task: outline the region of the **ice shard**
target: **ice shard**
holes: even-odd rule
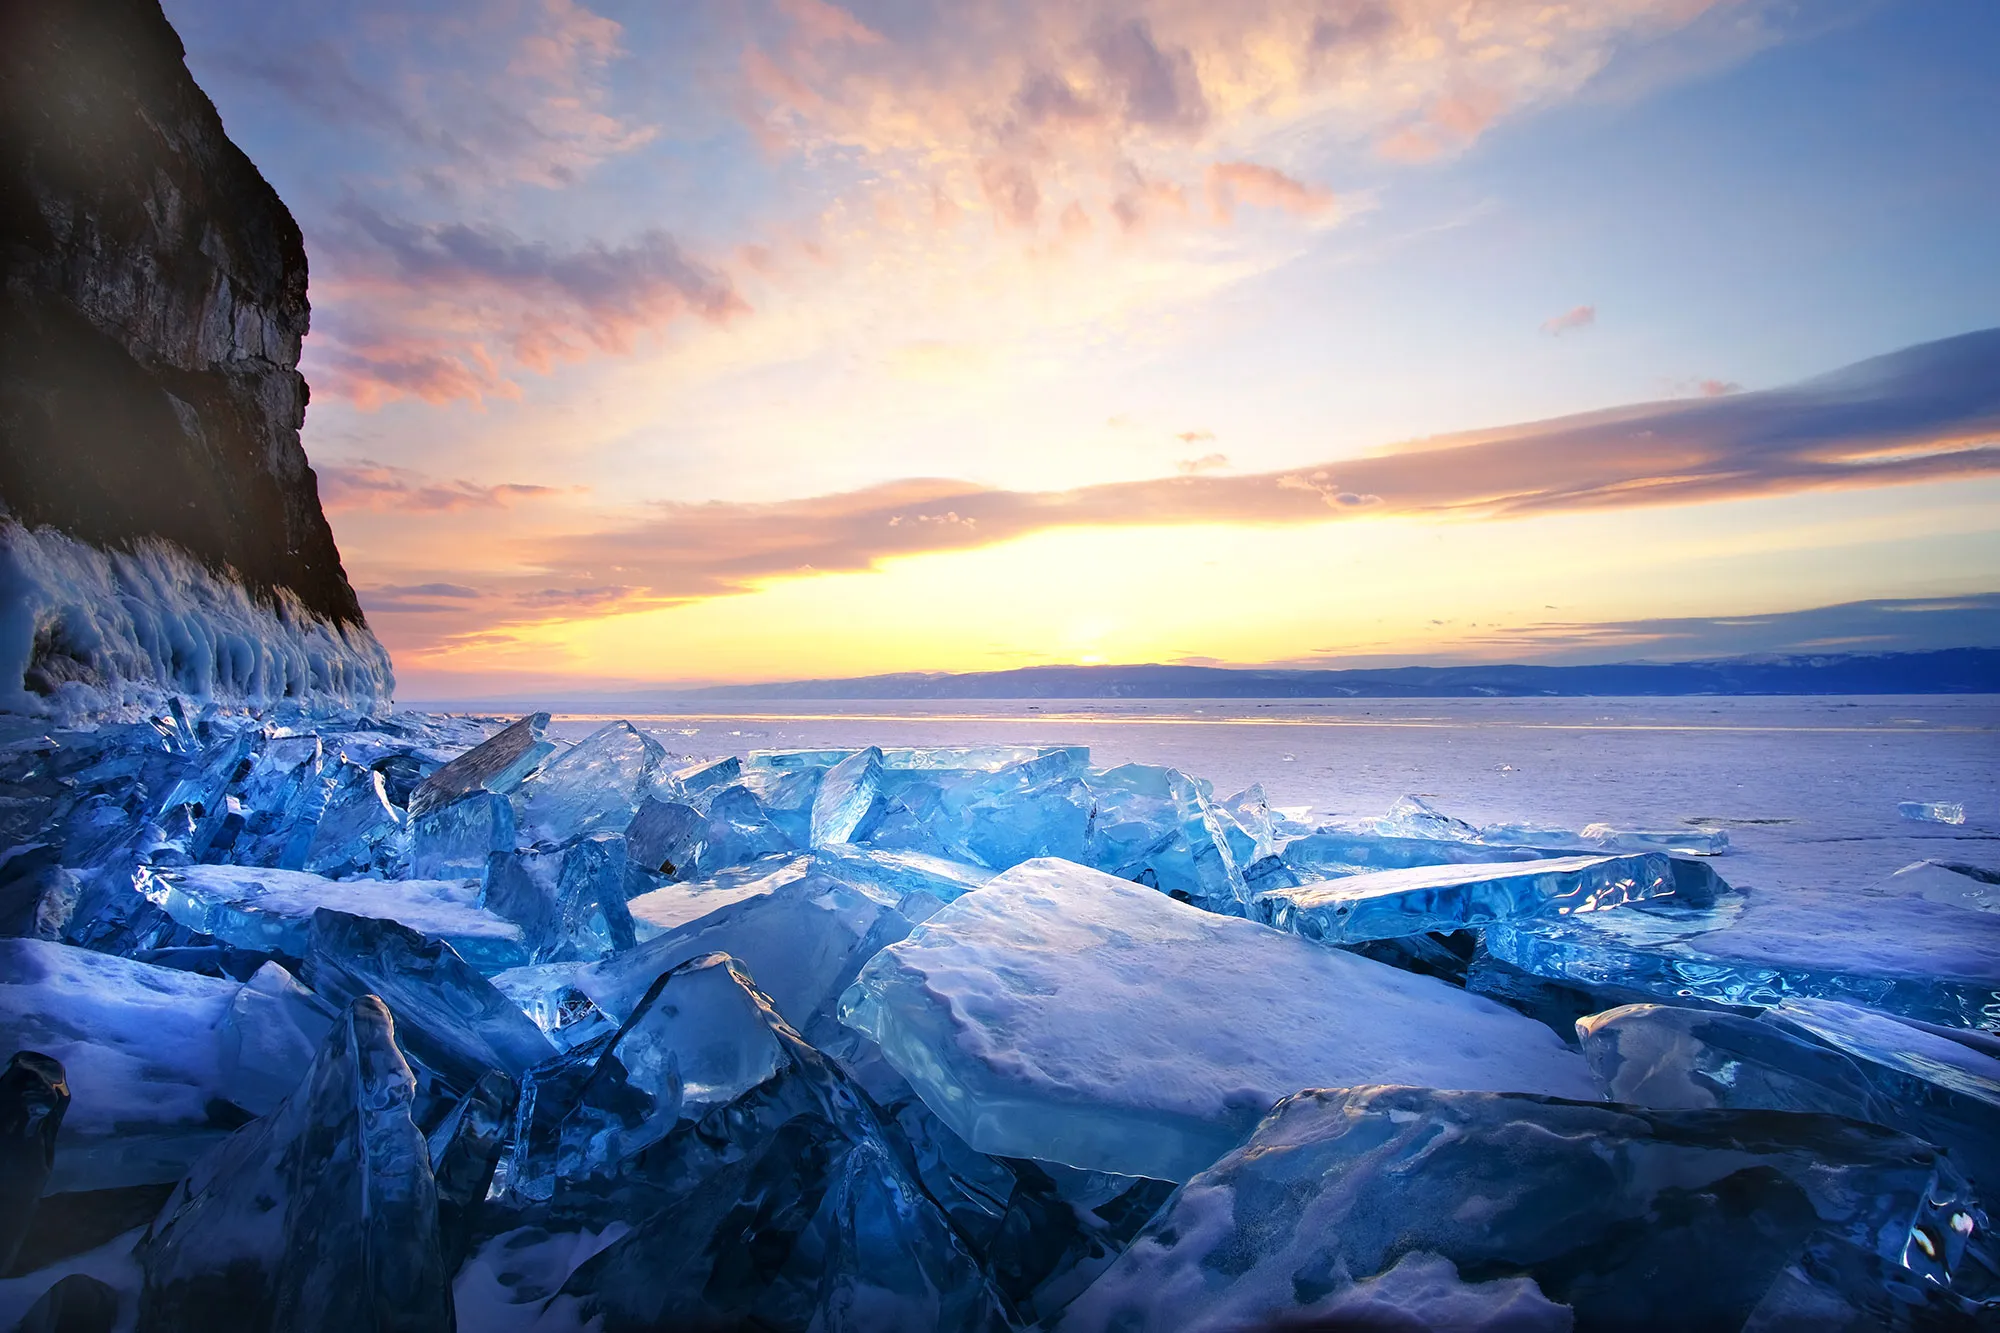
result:
[[[435,807],[411,820],[410,873],[416,879],[478,878],[484,875],[492,853],[511,851],[516,845],[516,827],[511,804],[505,797],[483,790],[447,805]]]
[[[1406,794],[1394,802],[1385,816],[1375,821],[1376,832],[1386,837],[1452,841],[1479,841],[1480,830],[1466,821],[1444,813],[1419,796]]]
[[[648,870],[674,878],[694,878],[697,874],[696,863],[706,844],[708,821],[706,816],[689,804],[648,797],[642,804],[625,831],[629,857]]]
[[[691,866],[686,867],[693,874],[704,877],[765,856],[794,849],[797,844],[768,817],[761,804],[745,785],[736,784],[715,792],[709,801],[707,818],[699,849]]]
[[[1899,869],[1874,888],[1878,892],[1895,896],[1917,897],[1981,911],[2000,912],[2000,873],[1969,865],[1923,860]]]
[[[659,744],[624,721],[608,724],[549,762],[521,785],[515,797],[521,830],[529,837],[561,843],[596,831],[621,832],[664,774],[666,754]]]
[[[516,1164],[530,1188],[524,1218],[636,1218],[630,1231],[575,1269],[550,1307],[608,1333],[663,1328],[961,1331],[1001,1328],[999,1304],[952,1227],[902,1165],[904,1150],[863,1093],[788,1026],[731,959],[709,954],[658,979],[593,1063],[555,1066],[546,1085],[524,1092]]]
[[[1984,1194],[2000,1182],[2000,1060],[1946,1036],[1912,1027],[1889,1016],[1834,1002],[1793,999],[1756,1018],[1657,1005],[1623,1006],[1578,1022],[1585,1055],[1611,1099],[1654,1107],[1768,1109],[1824,1112],[1891,1126],[1940,1146]]]
[[[1988,913],[1923,898],[1796,889],[1724,895],[1709,909],[1676,907],[1671,899],[1607,912],[1497,924],[1484,932],[1484,948],[1503,963],[1555,981],[1623,987],[1670,1003],[1685,996],[1728,1004],[1768,1007],[1790,996],[1843,1000],[1946,1026],[2000,1029],[2000,937]]]
[[[71,1099],[62,1062],[36,1050],[15,1050],[0,1075],[0,1274],[5,1274],[14,1264],[54,1165],[59,1132]]]
[[[74,1100],[62,1123],[52,1192],[123,1187],[177,1179],[198,1156],[227,1132],[271,1104],[266,1098],[273,1081],[296,1080],[310,1057],[311,1018],[300,1009],[238,1002],[243,984],[40,940],[0,940],[0,1033],[61,1063]],[[295,1051],[298,1063],[286,1071],[277,1052]]]
[[[1245,915],[1248,889],[1226,837],[1227,820],[1209,802],[1204,785],[1175,770],[1147,765],[1129,764],[1091,775],[1088,786],[1095,805],[1084,856],[1086,863],[1122,878],[1144,883],[1178,899],[1231,915]]]
[[[819,767],[790,767],[786,768],[746,768],[740,785],[754,797],[764,818],[781,833],[791,846],[801,848],[811,846],[812,813],[827,769]]]
[[[190,866],[142,873],[139,890],[182,925],[242,949],[270,951],[301,959],[307,952],[313,912],[323,907],[355,916],[394,921],[420,933],[448,940],[461,957],[486,970],[499,970],[529,961],[521,926],[479,906],[481,887],[476,879],[442,880],[329,879],[313,873],[238,866]]]
[[[392,867],[403,853],[398,836],[404,833],[404,813],[391,804],[381,772],[344,763],[335,776],[300,866],[305,870],[334,875],[368,874]]]
[[[1965,823],[1965,806],[1959,802],[1910,800],[1899,802],[1897,808],[1902,818],[1913,821],[1957,825]]]
[[[551,716],[544,712],[525,716],[434,771],[413,790],[407,811],[413,818],[481,790],[503,795],[512,792],[556,747],[542,738]]]
[[[1034,857],[1056,856],[1083,861],[1095,806],[1082,766],[1071,751],[1060,749],[989,772],[938,773],[936,782],[919,782],[900,788],[871,845],[923,852],[1002,871]]]
[[[266,1114],[290,1095],[336,1017],[333,1007],[304,987],[280,965],[266,962],[232,995],[227,1012],[216,1030],[218,1062],[230,1102],[252,1114]]]
[[[835,845],[815,850],[811,865],[814,873],[863,891],[895,906],[911,922],[923,920],[945,904],[992,881],[996,871],[922,853]]]
[[[819,1046],[837,1051],[852,1038],[836,1017],[839,997],[870,957],[907,934],[911,924],[891,897],[816,873],[807,858],[796,858],[755,879],[719,887],[669,886],[633,901],[635,919],[658,931],[632,951],[574,971],[568,980],[613,1018],[626,1019],[656,977],[688,960],[714,952],[727,953],[756,980],[787,1022]]]
[[[1913,1285],[1947,1290],[1962,1275],[1980,1277],[1991,1241],[1962,1181],[1932,1147],[1906,1135],[1832,1116],[1727,1110],[1653,1110],[1520,1095],[1400,1087],[1302,1092],[1281,1102],[1244,1145],[1186,1184],[1116,1262],[1058,1320],[1060,1333],[1126,1333],[1290,1327],[1519,1327],[1740,1329],[1809,1244],[1853,1245]],[[1403,1307],[1401,1320],[1375,1324],[1359,1319],[1358,1295],[1395,1305],[1393,1274],[1412,1261],[1434,1266],[1441,1306]]]
[[[516,962],[541,962],[595,959],[635,944],[634,928],[627,904],[629,866],[624,837],[611,834],[583,838],[561,849],[512,851],[492,855],[481,900],[487,910],[515,924],[525,939],[527,955]]]
[[[887,810],[882,788],[884,773],[881,750],[871,747],[844,758],[828,770],[820,784],[813,803],[811,821],[811,843],[814,847],[867,840]]]
[[[1564,852],[1523,847],[1504,847],[1472,842],[1414,838],[1328,828],[1286,840],[1277,857],[1291,873],[1286,882],[1295,884],[1380,871],[1464,864],[1488,864],[1500,862],[1529,862],[1563,856]]]
[[[468,1091],[488,1069],[498,1069],[515,1078],[556,1052],[533,1022],[447,944],[392,922],[358,917],[321,908],[313,917],[304,978],[318,994],[342,1004],[370,994],[380,997],[395,1016],[398,1040],[409,1054],[456,1092]]]
[[[298,1089],[270,1115],[240,1130],[189,1174],[139,1247],[145,1278],[139,1312],[140,1333],[175,1333],[196,1329],[266,1333],[345,1333],[360,1329],[445,1333],[453,1326],[449,1282],[437,1241],[438,1204],[426,1143],[411,1116],[416,1081],[398,1049],[389,1010],[371,995],[356,999],[334,1025]]]
[[[1656,1004],[1625,1005],[1583,1018],[1577,1025],[1585,1055],[1610,1100],[1663,1109],[1756,1109],[1819,1112],[1885,1124],[1886,1109],[1856,1062],[1840,1052],[1755,1018],[1732,1013]]]
[[[1387,1081],[1594,1097],[1587,1067],[1545,1028],[1479,996],[1250,922],[1203,912],[1152,890],[1070,862],[1039,860],[1019,866],[953,903],[871,960],[841,1001],[840,1018],[868,1035],[943,1121],[978,1151],[1164,1180],[1185,1180],[1233,1146],[1278,1099],[1299,1088]]]
[[[1652,854],[1455,865],[1374,872],[1262,893],[1254,902],[1254,916],[1268,924],[1325,943],[1344,943],[1449,931],[1526,918],[1593,912],[1673,894],[1676,884],[1673,866],[1665,854]]]
[[[438,1232],[445,1272],[456,1273],[468,1252],[512,1123],[518,1090],[513,1080],[497,1070],[490,1070],[479,1079],[426,1140],[438,1202]]]

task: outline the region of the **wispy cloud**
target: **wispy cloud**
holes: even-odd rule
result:
[[[1196,458],[1180,460],[1176,463],[1176,471],[1185,477],[1212,471],[1227,469],[1231,464],[1228,456],[1217,451]]]
[[[352,464],[323,464],[316,468],[321,504],[329,513],[351,510],[389,510],[413,513],[441,513],[461,510],[505,508],[517,502],[563,494],[559,488],[513,483],[486,485],[463,480],[438,480],[412,470],[363,460]],[[452,585],[431,584],[422,589],[405,589],[401,591],[423,591],[427,596],[477,595],[463,588],[458,593],[439,593],[436,589]]]
[[[338,211],[339,227],[325,246],[336,269],[335,285],[344,299],[320,331],[328,343],[315,346],[315,377],[332,392],[370,407],[408,394],[434,402],[512,392],[510,374],[523,367],[539,372],[592,351],[627,352],[639,337],[686,314],[717,324],[749,311],[727,275],[687,256],[665,232],[648,231],[619,246],[592,243],[567,250],[525,240],[499,228],[458,223],[422,225],[391,217],[351,199]]]
[[[1594,305],[1580,305],[1542,322],[1541,332],[1550,336],[1558,336],[1593,326],[1596,320],[1596,309]]]
[[[1470,646],[1488,658],[1512,655],[1547,661],[1595,662],[1634,659],[1681,660],[1772,653],[1926,651],[1965,646],[2000,646],[2000,592],[1948,598],[1875,599],[1807,609],[1741,616],[1656,618],[1606,622],[1547,621],[1495,628],[1473,638]]]
[[[1566,511],[1718,501],[1830,488],[1868,487],[2000,474],[2000,328],[1909,349],[1787,388],[1649,404],[1421,442],[1386,453],[1277,472],[1219,477],[1197,467],[1171,477],[1054,491],[998,490],[940,478],[907,479],[840,494],[762,504],[658,504],[638,524],[536,541],[532,557],[540,568],[578,576],[611,576],[655,601],[691,600],[745,591],[770,580],[869,568],[885,558],[990,545],[1054,527],[1321,523],[1356,514],[1430,515],[1491,519]]]

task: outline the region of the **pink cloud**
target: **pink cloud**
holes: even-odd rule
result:
[[[1211,209],[1219,220],[1228,221],[1239,202],[1250,206],[1275,209],[1306,217],[1323,215],[1334,207],[1334,194],[1323,187],[1308,185],[1268,166],[1242,161],[1212,163],[1206,175]]]
[[[517,368],[545,374],[557,364],[594,353],[627,354],[646,335],[685,317],[722,325],[750,309],[726,274],[688,256],[663,232],[649,231],[620,246],[593,243],[569,250],[524,240],[498,228],[406,222],[351,201],[339,213],[343,228],[326,244],[340,301],[321,322],[309,347],[309,372],[325,391],[369,408],[409,395],[433,402],[519,395],[511,376]]]
[[[1547,320],[1540,327],[1543,334],[1557,336],[1593,326],[1597,318],[1594,305],[1580,305]]]
[[[360,510],[436,513],[464,510],[507,508],[517,501],[550,497],[563,493],[556,487],[508,483],[487,486],[464,480],[436,480],[415,471],[363,460],[352,464],[322,464],[316,468],[321,504],[329,512]]]

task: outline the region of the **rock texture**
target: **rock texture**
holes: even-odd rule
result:
[[[296,366],[309,317],[306,257],[299,228],[276,193],[225,134],[219,115],[183,64],[184,48],[155,0],[0,0],[0,504],[25,526],[50,526],[94,546],[122,551],[159,538],[185,549],[214,571],[232,570],[255,597],[274,607],[297,604],[336,627],[362,626],[362,611],[343,570],[299,437],[309,391]]]

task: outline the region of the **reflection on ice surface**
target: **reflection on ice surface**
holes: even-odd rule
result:
[[[1617,1328],[1677,1319],[1707,1328],[1974,1326],[2000,1308],[2000,1262],[1981,1201],[2000,1189],[2000,876],[1954,852],[1859,887],[1764,884],[1725,820],[1471,819],[1418,795],[1331,820],[1158,763],[1099,763],[1080,745],[854,743],[683,756],[680,737],[618,722],[319,715],[289,706],[256,716],[213,708],[53,733],[19,727],[0,738],[0,1027],[23,1053],[0,1086],[0,1121],[24,1268],[0,1283],[0,1322],[16,1318],[71,1270],[65,1309],[110,1308],[164,1333],[210,1327],[225,1306],[244,1328],[400,1326],[563,1329],[1227,1328],[1285,1319],[1500,1328]]]

